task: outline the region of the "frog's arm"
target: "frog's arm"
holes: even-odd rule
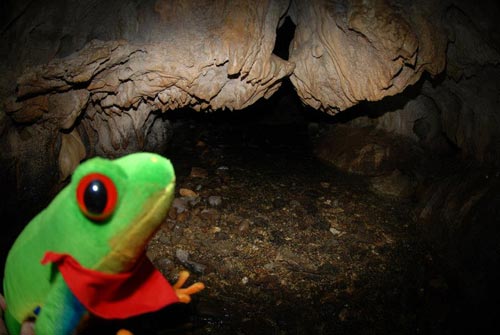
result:
[[[73,294],[72,294],[61,275],[57,275],[37,318],[35,324],[35,334],[40,335],[48,334],[53,335],[61,335],[70,334],[76,328],[86,311],[84,307]]]
[[[193,284],[188,287],[184,288],[183,287],[189,276],[190,275],[188,271],[182,271],[179,273],[179,277],[177,281],[173,286],[175,292],[178,298],[180,303],[189,303],[191,300],[191,295],[195,294],[204,289],[205,287],[203,283],[197,282]]]

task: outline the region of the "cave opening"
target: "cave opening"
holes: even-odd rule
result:
[[[290,45],[294,37],[295,28],[296,26],[288,15],[283,19],[283,23],[278,27],[276,34],[276,39],[273,54],[277,55],[283,59],[288,60],[289,56],[289,51]]]

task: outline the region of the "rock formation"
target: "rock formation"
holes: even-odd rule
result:
[[[425,70],[434,76],[444,70],[445,60],[446,36],[437,15],[441,12],[436,2],[402,2],[379,0],[357,1],[336,1],[294,2],[292,17],[297,23],[296,33],[291,48],[290,61],[296,63],[296,68],[291,77],[299,95],[304,103],[331,114],[344,110],[365,100],[375,101],[387,96],[399,93],[418,80]]]
[[[62,58],[53,58],[46,64],[38,65],[24,71],[17,81],[16,94],[7,99],[5,110],[13,125],[9,137],[21,136],[24,129],[15,126],[43,127],[45,135],[58,144],[58,149],[51,148],[51,157],[59,157],[61,178],[66,178],[82,158],[93,155],[117,156],[127,152],[148,149],[148,143],[153,138],[152,148],[168,141],[168,122],[163,122],[158,116],[167,110],[188,107],[198,110],[242,109],[262,97],[268,97],[279,88],[281,79],[293,70],[294,65],[273,55],[275,32],[279,19],[286,11],[287,5],[284,1],[262,2],[256,7],[250,2],[223,2],[202,4],[170,1],[159,1],[149,4],[147,15],[138,10],[129,12],[121,10],[115,20],[127,20],[135,24],[152,16],[156,25],[148,26],[147,21],[139,29],[143,34],[130,32],[134,29],[128,24],[120,39],[132,33],[130,40],[91,40],[78,51]],[[46,10],[47,15],[39,20],[43,22],[59,12],[55,5]],[[76,30],[80,23],[66,21],[63,29]],[[125,6],[122,2],[109,2],[114,5],[109,14]],[[76,1],[73,8],[94,11],[98,8],[79,8]],[[37,143],[29,143],[32,150]],[[141,36],[147,41],[138,42]],[[15,153],[22,148],[12,148]],[[148,36],[149,28],[154,37]],[[36,5],[29,4],[27,10]],[[91,31],[96,27],[85,27]]]
[[[331,1],[295,2],[275,0],[261,1],[209,1],[201,2],[157,0],[136,2],[130,1],[84,2],[60,0],[48,3],[39,1],[7,3],[2,38],[13,47],[4,51],[1,68],[7,72],[0,89],[5,113],[1,120],[8,161],[24,162],[30,160],[24,153],[34,150],[45,152],[45,157],[59,162],[60,179],[66,178],[81,159],[94,155],[118,156],[131,151],[156,148],[167,142],[170,135],[168,120],[160,116],[168,110],[187,107],[200,111],[245,108],[261,98],[267,98],[279,88],[282,79],[289,76],[304,103],[332,114],[366,100],[375,100],[398,93],[418,80],[425,70],[434,75],[443,70],[445,59],[446,37],[438,19],[438,6],[418,5],[394,1]],[[290,60],[284,60],[273,54],[277,27],[288,14],[297,26],[290,50]],[[47,138],[51,145],[40,147],[40,137]]]

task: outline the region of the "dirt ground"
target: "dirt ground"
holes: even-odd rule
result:
[[[420,243],[412,217],[413,202],[380,197],[370,192],[365,179],[340,173],[313,158],[307,124],[262,125],[245,120],[229,123],[208,118],[198,123],[196,119],[176,121],[174,140],[167,156],[173,161],[177,175],[176,199],[168,218],[150,244],[148,255],[172,283],[180,270],[187,269],[192,273],[190,282],[203,281],[207,288],[195,296],[191,305],[170,307],[160,312],[128,321],[124,326],[137,334],[426,334],[440,330],[447,309],[439,301],[439,296],[446,292],[446,285],[439,273],[434,272],[432,258]]]

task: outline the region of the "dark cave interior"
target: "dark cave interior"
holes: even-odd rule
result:
[[[151,253],[168,278],[176,277],[172,268],[188,268],[198,279],[205,280],[215,273],[221,276],[232,271],[216,267],[221,260],[226,238],[232,239],[234,228],[238,239],[248,240],[253,236],[248,230],[259,229],[270,235],[270,248],[286,245],[280,226],[289,224],[301,233],[324,244],[321,251],[310,250],[306,245],[300,248],[306,256],[309,252],[320,253],[323,257],[340,252],[315,235],[319,233],[330,235],[333,227],[329,216],[310,203],[329,201],[324,199],[331,189],[337,189],[331,195],[338,207],[332,210],[349,211],[350,206],[360,206],[377,203],[375,212],[372,204],[361,213],[346,221],[349,225],[381,215],[394,226],[384,233],[369,230],[360,235],[357,227],[350,241],[338,241],[349,257],[340,261],[323,261],[318,273],[302,279],[304,294],[313,296],[296,300],[296,289],[290,292],[267,288],[277,279],[261,279],[246,285],[271,295],[266,301],[252,297],[248,287],[241,289],[237,278],[227,277],[233,287],[228,290],[212,281],[212,292],[195,299],[191,306],[172,306],[160,312],[120,322],[90,321],[82,334],[111,333],[122,327],[134,330],[134,334],[167,334],[300,333],[395,333],[450,334],[475,332],[488,329],[496,323],[494,305],[499,295],[497,288],[498,272],[493,266],[498,259],[495,255],[498,211],[498,172],[462,160],[456,147],[444,156],[432,154],[427,171],[433,171],[410,198],[402,199],[373,194],[368,187],[370,177],[345,174],[313,154],[318,142],[331,127],[347,124],[362,108],[374,114],[405,101],[405,94],[379,102],[358,106],[333,118],[301,105],[290,83],[286,83],[271,99],[261,101],[243,111],[222,111],[208,114],[182,110],[174,111],[166,115],[174,130],[174,136],[164,155],[172,160],[176,168],[180,186],[196,190],[202,202],[188,205],[188,217],[179,215],[165,224],[169,227],[196,225],[204,234],[228,219],[227,213],[239,213],[238,220],[249,221],[250,229],[242,223],[228,229],[229,238],[216,233],[203,254],[213,257],[212,263],[195,253],[202,241],[198,238],[177,242],[177,248],[185,247],[192,250],[193,264],[181,262],[175,255],[178,248],[166,251],[153,242]],[[443,233],[427,226],[418,216],[423,204],[426,184],[456,174],[470,176],[476,186],[466,191],[474,194],[486,176],[497,186],[488,189],[487,203],[477,203],[469,218],[477,224],[461,232],[463,246],[455,246],[461,254],[457,259],[449,250],[455,241],[446,241],[446,248],[435,245],[435,239],[443,239]],[[2,216],[10,223],[10,234],[2,234],[3,256],[24,224],[52,200],[52,193],[18,212],[23,203],[3,200]],[[378,237],[395,233],[396,245],[384,247],[383,277],[374,276],[371,264],[357,264],[370,255],[352,241],[371,245],[369,250],[379,255]],[[348,281],[328,281],[321,286],[316,296],[312,293],[323,280],[350,266],[373,273],[353,284]],[[207,203],[211,191],[222,195],[223,205],[215,208],[217,219],[211,218],[213,206]],[[270,205],[272,213],[291,206],[305,206],[306,210],[274,217],[266,212]],[[192,177],[192,168],[200,166],[210,175],[199,180]],[[308,272],[306,265],[299,263],[286,271]],[[254,266],[251,257],[243,257],[242,263],[250,269]],[[208,266],[211,270],[197,270],[196,263]],[[255,186],[252,180],[252,174],[263,180]],[[221,168],[228,167],[230,177],[221,174]],[[254,187],[269,187],[253,195]],[[282,194],[276,194],[276,187],[285,187]],[[235,193],[231,183],[244,190]],[[247,206],[255,206],[255,212],[248,212]],[[289,308],[282,309],[280,303],[291,304]],[[300,191],[300,184],[312,187]],[[325,183],[332,186],[318,191]],[[256,213],[267,224],[254,218]],[[242,256],[239,252],[231,256],[236,259]],[[310,224],[307,215],[316,218]],[[408,89],[410,97],[416,88]],[[168,239],[157,237],[163,244]],[[9,187],[8,180],[4,179],[5,188]],[[300,221],[297,229],[293,220]]]
[[[449,43],[447,68],[435,77],[425,72],[418,81],[400,93],[374,101],[362,101],[333,116],[304,104],[290,78],[281,79],[281,87],[267,99],[260,99],[242,110],[221,109],[208,113],[185,108],[150,111],[164,127],[144,131],[151,138],[167,138],[166,143],[153,142],[149,148],[170,159],[176,168],[177,183],[174,204],[148,247],[147,256],[171,283],[183,268],[191,272],[190,282],[203,281],[208,288],[193,297],[191,304],[171,306],[151,314],[120,321],[108,321],[90,317],[78,332],[82,334],[111,334],[124,327],[136,334],[475,334],[500,329],[497,313],[500,275],[500,168],[499,60],[484,59],[500,53],[498,27],[492,29],[484,20],[470,30],[488,31],[489,50],[477,41],[477,58],[463,41],[471,37],[465,33]],[[13,151],[1,158],[0,181],[3,187],[0,205],[2,221],[0,268],[4,268],[9,248],[27,223],[46,207],[71,178],[62,181],[53,155],[46,158],[52,168],[33,174],[39,165],[21,160],[26,157],[43,157],[44,153],[23,153],[13,160],[14,142],[8,138],[10,128],[24,131],[37,122],[19,123],[1,118],[0,137],[3,147]],[[285,15],[277,28],[273,54],[289,61],[291,45],[300,26]],[[56,130],[57,134],[77,129],[90,156],[101,155],[90,133],[84,129],[85,115],[80,116],[71,130]],[[456,10],[458,19],[449,15],[459,27],[467,26],[465,9]],[[56,136],[46,141],[60,149],[62,141]],[[1,30],[4,37],[15,21]],[[458,79],[454,76],[461,65],[464,69]],[[128,153],[119,149],[116,157]]]

